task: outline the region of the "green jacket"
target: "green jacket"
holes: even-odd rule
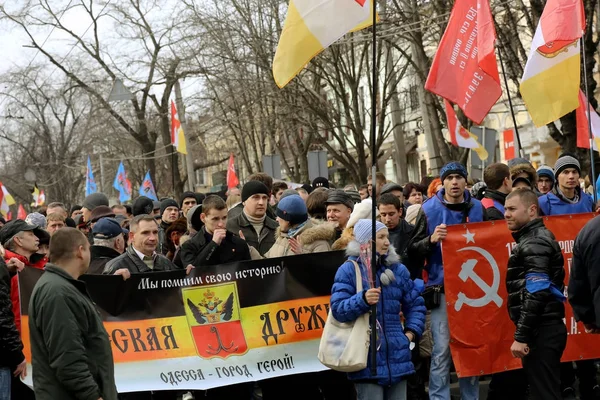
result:
[[[85,283],[74,279],[62,269],[48,262],[45,268],[45,272],[36,284],[31,297],[28,310],[33,372],[33,384],[37,400],[97,400],[101,397],[105,400],[117,400],[117,392],[114,377],[114,365],[110,341],[99,314],[87,291]]]

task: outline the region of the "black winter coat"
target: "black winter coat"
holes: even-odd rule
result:
[[[91,258],[90,265],[88,269],[87,274],[103,274],[105,268],[107,263],[113,259],[119,257],[121,254],[117,251],[115,249],[103,246],[93,245],[90,248]]]
[[[127,268],[132,273],[160,272],[180,269],[163,255],[155,253],[153,257],[153,269],[150,269],[140,258],[134,250],[131,244],[122,255],[109,261],[106,265],[104,272],[104,274],[113,275],[118,269]]]
[[[11,282],[11,276],[5,263],[4,259],[0,256],[0,367],[7,367],[13,370],[25,359],[22,351],[23,347],[18,330],[16,328],[14,315],[12,309],[12,303],[10,298]]]
[[[251,260],[250,251],[248,246],[245,241],[228,231],[225,237],[219,246],[212,239],[212,235],[207,233],[204,226],[203,229],[183,244],[180,251],[183,265],[190,264],[197,268],[204,266],[216,265],[240,261]]]
[[[600,269],[597,267],[600,259],[600,216],[597,216],[585,225],[576,238],[573,250],[573,260],[570,275],[568,289],[568,297],[577,321],[581,321],[585,324],[593,324],[597,326],[600,324]]]
[[[554,235],[545,226],[542,219],[538,218],[530,222],[518,231],[512,234],[517,243],[513,250],[508,262],[506,281],[508,296],[507,304],[510,317],[517,327],[513,338],[520,343],[531,343],[537,333],[538,328],[543,325],[561,322],[565,315],[564,304],[551,293],[549,288],[531,294],[526,287],[526,275],[532,273],[539,273],[548,275],[550,281],[562,292],[564,291],[564,280],[565,276],[563,255]]]
[[[422,266],[420,269],[417,262],[417,267],[413,267],[407,253],[408,244],[412,236],[414,230],[414,226],[410,224],[403,219],[401,219],[397,227],[394,229],[389,230],[389,238],[390,242],[394,247],[396,252],[400,257],[401,263],[405,265],[411,274],[411,279],[421,278],[422,272]]]

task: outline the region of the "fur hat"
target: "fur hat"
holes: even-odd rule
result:
[[[511,160],[508,164],[510,169],[510,177],[514,180],[516,176],[522,173],[526,173],[528,175],[527,180],[531,183],[533,187],[537,187],[537,173],[530,162],[526,160],[521,158]]]

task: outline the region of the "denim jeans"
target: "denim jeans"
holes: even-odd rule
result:
[[[355,385],[357,393],[357,400],[407,400],[406,391],[407,389],[406,380],[403,380],[389,387],[371,383],[356,383]]]
[[[432,310],[431,315],[431,327],[433,342],[433,348],[431,362],[429,388],[429,400],[450,400],[450,379],[451,357],[449,344],[450,336],[446,306],[445,294],[441,294],[441,305],[436,309]],[[478,377],[468,377],[466,378],[459,378],[459,384],[462,400],[479,400],[479,381]]]
[[[11,396],[11,380],[12,378],[11,369],[2,367],[0,370],[0,400],[10,400]]]

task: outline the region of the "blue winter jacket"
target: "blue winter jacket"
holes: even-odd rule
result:
[[[377,304],[377,319],[379,323],[378,335],[377,372],[375,376],[371,375],[369,359],[367,368],[360,371],[348,374],[349,380],[372,380],[381,385],[390,385],[398,382],[405,376],[414,373],[414,367],[411,361],[410,343],[404,331],[412,331],[417,339],[422,334],[424,327],[426,310],[423,300],[415,286],[406,267],[400,263],[395,250],[391,247],[387,256],[383,256],[377,270],[377,287],[381,287],[382,293],[380,300]],[[360,293],[356,293],[356,283],[355,266],[351,261],[347,261],[339,268],[335,277],[330,304],[333,317],[341,322],[350,322],[355,320],[361,315],[369,312],[370,306],[365,302],[363,293],[368,289],[367,273],[359,258],[359,244],[354,240],[348,245],[347,252],[349,259],[357,262],[361,269],[364,290]],[[388,286],[381,286],[379,278],[386,268],[392,270],[397,279]],[[404,315],[405,323],[403,328],[400,318],[400,311]]]
[[[577,203],[573,204],[566,201],[557,195],[556,190],[553,190],[545,195],[541,196],[539,200],[540,209],[544,215],[549,216],[554,215],[575,214],[593,212],[593,199],[590,195],[581,192],[580,188],[577,188],[579,199]]]
[[[414,260],[418,260],[423,257],[427,260],[425,268],[428,273],[428,279],[427,286],[438,285],[444,285],[444,275],[442,255],[440,243],[431,243],[430,238],[438,225],[445,224],[449,226],[463,223],[480,222],[487,220],[487,216],[484,211],[485,210],[480,201],[471,197],[470,193],[466,190],[464,196],[464,203],[451,205],[444,202],[445,189],[441,189],[436,195],[425,202],[423,204],[416,221],[413,236],[408,246],[408,256]]]

